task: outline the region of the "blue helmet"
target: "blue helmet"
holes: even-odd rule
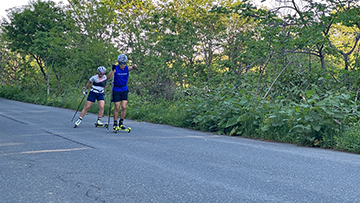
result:
[[[97,69],[98,72],[101,73],[106,73],[106,68],[102,66],[99,66]]]
[[[122,54],[121,53],[118,57],[118,62],[126,63],[127,61],[128,60],[126,55]]]

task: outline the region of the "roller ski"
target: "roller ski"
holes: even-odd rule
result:
[[[131,128],[129,127],[127,127],[127,128],[122,125],[118,126],[114,126],[113,128],[113,132],[116,133],[120,131],[124,131],[130,133],[131,132]]]
[[[96,126],[94,127],[103,127],[107,128],[108,126],[108,124],[106,124],[102,123],[99,119],[94,125]]]

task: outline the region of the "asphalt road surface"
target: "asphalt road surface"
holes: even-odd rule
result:
[[[125,202],[159,202],[163,203],[188,202],[282,202],[360,202],[360,155],[315,148],[299,147],[295,145],[260,141],[235,137],[223,136],[186,129],[129,120],[125,120],[125,125],[132,127],[132,132],[106,133],[106,128],[95,128],[94,123],[98,116],[94,114],[87,114],[78,128],[73,128],[74,124],[70,120],[76,111],[24,103],[0,98],[0,203],[29,202]]]

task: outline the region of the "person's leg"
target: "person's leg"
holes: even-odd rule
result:
[[[104,109],[104,100],[98,100],[98,104],[99,108],[98,117],[97,124],[101,126],[105,125],[101,122],[102,115],[103,117]]]
[[[122,100],[121,102],[121,106],[120,119],[124,119],[126,114],[127,100]]]
[[[82,110],[79,117],[75,123],[75,127],[80,125],[81,122],[83,117],[84,117],[86,113],[90,108],[93,102],[89,101],[87,101],[84,108]]]
[[[125,117],[126,113],[127,104],[128,96],[128,90],[124,92],[121,95],[121,107],[120,118],[119,125],[122,129],[126,129],[125,128],[123,124],[123,121]]]
[[[83,109],[80,114],[80,116],[82,119],[90,108],[93,102],[89,101],[87,101],[84,108]]]
[[[117,121],[120,107],[120,102],[115,102],[114,105],[114,113],[113,111],[114,116],[112,117],[114,117],[114,121]]]
[[[98,100],[99,110],[98,114],[98,118],[102,118],[103,116],[104,111],[104,107],[105,103],[104,100]]]
[[[122,100],[121,103],[121,109],[120,116],[119,127],[123,129],[125,129],[125,126],[123,125],[123,121],[125,117],[126,113],[127,100]]]
[[[120,106],[120,102],[114,102],[114,110],[113,115],[114,123],[114,127],[116,125],[117,127],[117,122],[119,111]]]
[[[118,114],[120,106],[120,96],[118,92],[113,91],[112,100],[112,102],[114,102],[113,120],[113,127],[115,131],[118,126],[117,123]]]
[[[90,92],[87,99],[85,106],[81,112],[80,115],[80,116],[82,119],[90,108],[92,104],[96,101],[96,94],[91,91]]]

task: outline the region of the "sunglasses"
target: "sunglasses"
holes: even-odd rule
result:
[[[120,61],[119,65],[126,65],[126,63],[121,63]]]

